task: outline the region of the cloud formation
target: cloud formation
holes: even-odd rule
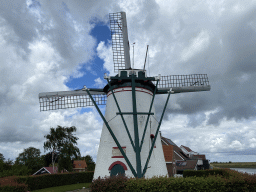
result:
[[[85,110],[77,109],[39,113],[38,93],[43,92],[70,90],[65,84],[72,78],[83,77],[92,72],[94,58],[98,57],[104,61],[104,67],[113,76],[113,68],[111,44],[100,43],[89,33],[99,22],[108,25],[108,13],[126,11],[130,44],[134,43],[134,58],[135,68],[142,68],[145,60],[146,46],[149,45],[149,56],[147,60],[146,70],[150,76],[188,74],[200,73],[207,74],[212,88],[210,92],[177,94],[171,96],[162,127],[162,134],[174,140],[179,145],[187,145],[193,150],[205,153],[214,160],[225,158],[220,152],[231,154],[230,158],[236,159],[238,154],[243,154],[241,158],[255,157],[256,140],[255,125],[255,108],[256,54],[256,22],[255,15],[256,3],[252,1],[234,1],[228,0],[215,2],[211,1],[170,1],[160,0],[138,1],[108,1],[104,0],[94,1],[38,1],[34,0],[20,1],[1,1],[0,12],[0,82],[0,152],[7,158],[15,159],[24,148],[32,146],[39,148],[43,152],[44,135],[49,133],[49,127],[64,126],[74,126],[78,127],[79,147],[83,155],[90,154],[96,160],[97,148],[101,134],[102,122],[93,107]],[[163,108],[165,95],[158,95],[156,99],[156,110],[159,116]],[[95,87],[103,86],[103,77],[94,77]],[[133,59],[133,51],[131,46],[131,62]]]

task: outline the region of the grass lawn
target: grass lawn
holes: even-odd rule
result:
[[[64,192],[73,190],[78,189],[82,189],[83,187],[88,188],[90,188],[88,187],[92,184],[90,183],[81,183],[77,184],[69,185],[60,186],[56,187],[48,188],[37,190],[31,191],[34,192]]]

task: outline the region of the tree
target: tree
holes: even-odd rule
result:
[[[55,172],[54,165],[55,164],[54,153],[55,155],[58,150],[59,152],[62,144],[62,140],[64,139],[65,135],[64,130],[61,126],[57,126],[57,128],[56,129],[52,128],[50,128],[50,134],[44,136],[47,140],[48,141],[44,142],[44,150],[51,150],[52,156],[52,163],[54,172]]]
[[[28,167],[28,169],[31,169],[33,173],[34,172],[35,172],[43,166],[43,162],[41,161],[40,154],[40,149],[37,149],[33,147],[28,147],[30,148],[24,149],[24,152],[19,154],[20,155],[16,158],[15,165],[24,165]]]
[[[44,149],[47,150],[51,150],[52,152],[52,158],[53,170],[55,161],[53,157],[54,155],[55,154],[59,153],[59,159],[58,168],[59,172],[64,168],[70,170],[70,166],[72,166],[71,159],[72,156],[79,156],[80,152],[78,148],[73,145],[78,143],[75,141],[79,139],[73,135],[73,132],[77,130],[75,126],[69,127],[65,127],[57,126],[56,130],[55,128],[50,128],[50,134],[44,136],[47,140],[44,144]]]
[[[52,164],[52,152],[50,152],[46,154],[41,156],[41,157],[44,161],[44,165],[45,167],[49,167],[50,164]],[[58,155],[56,154],[54,154],[54,157],[53,157],[55,161],[55,163],[58,163]]]
[[[73,168],[71,159],[72,153],[71,149],[69,148],[68,144],[64,144],[64,145],[60,154],[59,159],[58,168],[58,172],[62,172],[60,171],[65,169],[70,172],[71,172]]]
[[[80,152],[79,148],[74,145],[75,144],[77,144],[76,140],[78,140],[78,138],[74,136],[73,137],[73,132],[77,131],[76,130],[76,126],[75,128],[74,126],[69,128],[64,128],[66,135],[66,136],[64,139],[62,148],[60,152],[60,157],[58,165],[58,170],[59,172],[64,169],[65,169],[68,171],[72,171],[73,167],[71,158],[77,158],[81,155]]]
[[[0,153],[0,161],[4,162],[5,159],[2,153]]]
[[[2,154],[0,154],[0,173],[7,172],[11,170],[12,169],[13,161],[9,159],[6,161],[3,160],[5,159]]]

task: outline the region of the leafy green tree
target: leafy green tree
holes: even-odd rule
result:
[[[52,161],[53,169],[55,163],[54,154],[58,154],[59,152],[59,157],[58,170],[59,172],[65,168],[65,169],[70,170],[70,166],[72,166],[71,160],[72,156],[77,156],[81,155],[79,149],[73,145],[78,143],[75,141],[79,139],[73,135],[73,131],[74,133],[76,131],[76,127],[72,126],[73,127],[65,127],[57,126],[56,130],[55,128],[50,128],[50,134],[44,136],[47,140],[44,144],[44,149],[47,150],[51,150],[52,152]]]
[[[8,158],[9,159],[5,161],[6,164],[12,166],[14,164],[13,160],[12,160]]]
[[[76,131],[76,127],[72,126],[74,127],[67,128],[69,127],[64,128],[66,135],[66,136],[64,139],[62,148],[60,152],[60,156],[58,166],[58,170],[59,172],[64,169],[65,169],[68,171],[72,171],[73,169],[72,161],[71,159],[77,158],[81,155],[80,152],[79,148],[74,145],[78,143],[77,142],[78,138],[73,135],[73,131],[74,133]]]
[[[24,152],[20,153],[18,157],[16,159],[15,164],[18,165],[24,165],[28,167],[28,169],[30,169],[34,172],[35,172],[43,166],[43,163],[40,157],[40,149],[37,149],[33,147],[28,147],[30,148],[24,149]]]
[[[3,154],[1,152],[0,154],[0,161],[4,162],[5,159]]]
[[[25,165],[18,164],[14,164],[12,167],[12,169],[8,172],[12,173],[10,175],[22,176],[31,175],[40,169],[41,167],[37,169],[32,170],[32,169]]]
[[[14,164],[14,165],[10,167],[12,168],[8,170],[4,170],[1,172],[0,170],[0,179],[1,177],[14,176],[12,175],[21,176],[25,176],[33,174],[33,172],[31,168],[30,170],[27,166],[23,165]]]
[[[59,156],[58,171],[58,172],[62,172],[60,171],[65,169],[70,172],[71,172],[73,168],[71,158],[70,156],[72,156],[72,152],[68,145],[69,144],[64,144],[64,145],[61,152]]]
[[[51,166],[49,165],[52,164],[52,152],[50,152],[46,154],[41,156],[41,158],[42,158],[44,162],[44,166],[47,167]],[[54,157],[55,163],[58,163],[58,155],[56,154],[54,154]]]
[[[64,127],[63,129],[61,126],[57,126],[57,128],[50,128],[50,134],[48,134],[44,136],[47,140],[48,141],[44,142],[44,150],[50,150],[52,154],[52,160],[53,170],[55,170],[54,167],[55,162],[54,155],[56,152],[60,151],[62,144],[63,146],[62,141],[65,137]]]

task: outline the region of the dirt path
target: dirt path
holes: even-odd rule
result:
[[[71,191],[65,191],[68,192],[90,192],[90,188],[86,188],[84,189],[79,189]]]

